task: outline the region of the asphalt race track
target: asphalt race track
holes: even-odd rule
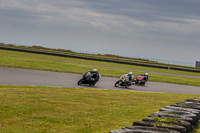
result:
[[[81,86],[77,85],[78,80],[80,79],[82,75],[78,74],[63,73],[57,72],[42,71],[34,70],[21,69],[11,68],[0,67],[0,84],[3,85],[24,85],[31,86],[29,85],[36,86],[50,86],[59,87],[80,88],[88,88],[112,90],[126,90],[133,91],[150,92],[154,92],[173,93],[194,94],[200,95],[200,87],[189,86],[173,84],[166,83],[152,82],[148,81],[145,86],[134,85],[129,87],[128,89],[123,87],[119,88],[114,87],[115,82],[119,80],[119,78],[101,77],[98,83],[93,87],[91,87],[87,85],[83,85]]]

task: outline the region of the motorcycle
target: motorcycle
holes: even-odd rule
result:
[[[135,80],[135,84],[143,85],[144,86],[148,79],[147,79],[141,74],[137,75],[137,76]]]
[[[120,78],[121,79],[117,81],[114,86],[117,87],[125,86],[125,88],[127,88],[135,83],[133,82],[126,82],[125,76],[122,75]]]
[[[80,85],[85,84],[89,84],[90,86],[94,86],[93,81],[94,83],[94,78],[92,78],[93,74],[92,73],[88,71],[89,72],[85,72],[82,77],[78,82],[77,84]],[[99,79],[101,77],[99,73]]]

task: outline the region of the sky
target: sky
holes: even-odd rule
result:
[[[200,61],[200,0],[0,0],[0,43],[30,46],[36,45],[51,48],[60,48],[75,51],[99,54],[111,54],[124,56],[157,60],[162,60],[189,63],[195,63],[195,61]]]

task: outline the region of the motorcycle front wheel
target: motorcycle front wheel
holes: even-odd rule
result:
[[[120,86],[121,82],[119,81],[118,80],[115,84],[115,87],[120,87],[121,85]]]
[[[77,84],[79,85],[83,84],[83,79],[80,79]]]

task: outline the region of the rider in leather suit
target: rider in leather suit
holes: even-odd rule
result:
[[[94,70],[90,71],[93,75],[92,74],[90,86],[93,86],[98,82],[100,74],[99,76],[99,72],[98,74],[97,69],[92,69]]]
[[[129,83],[133,82],[134,81],[134,77],[132,73],[132,72],[127,73],[129,74],[124,74],[125,78],[125,81]]]

